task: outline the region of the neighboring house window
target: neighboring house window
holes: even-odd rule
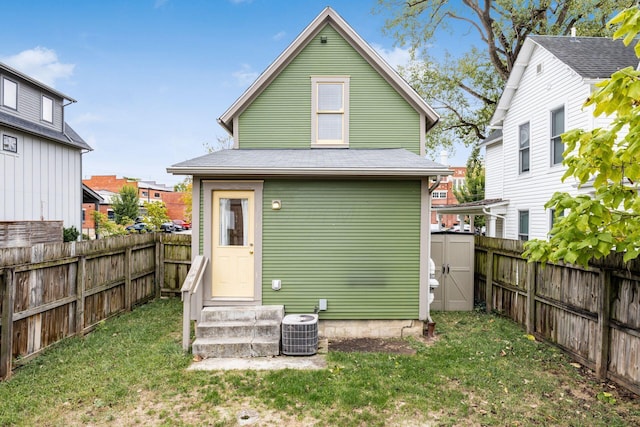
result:
[[[82,222],[84,223],[86,220],[86,209],[82,209]]]
[[[522,173],[530,171],[530,127],[528,122],[519,126],[519,172]]]
[[[18,152],[18,141],[16,137],[11,136],[7,135],[3,135],[2,148],[5,151],[16,153]]]
[[[142,193],[143,198],[144,197],[148,197],[148,192],[144,191]]]
[[[3,77],[2,82],[2,105],[13,109],[17,111],[17,83],[13,81]]]
[[[556,216],[556,211],[555,209],[551,209],[550,212],[550,220],[549,224],[550,224],[549,228],[550,232],[553,228],[555,224],[558,219],[564,216],[564,210],[562,211],[557,215]]]
[[[312,77],[312,144],[325,145],[348,145],[349,125],[349,77]]]
[[[154,197],[156,198],[160,198],[160,193],[156,193],[158,192],[154,193]]]
[[[529,237],[529,210],[518,211],[519,216],[518,227],[518,236],[519,240],[527,241]]]
[[[434,191],[432,194],[432,198],[435,199],[446,199],[447,197],[447,191]]]
[[[561,138],[561,134],[564,133],[565,123],[564,106],[551,112],[551,165],[554,165],[562,163],[563,157],[563,153],[565,148]]]
[[[47,121],[45,122],[53,123],[53,101],[52,99],[48,97],[43,95],[42,98],[42,120]]]
[[[107,212],[107,216],[109,220],[115,220],[115,213],[112,209],[108,209]]]

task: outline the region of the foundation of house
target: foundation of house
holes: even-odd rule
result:
[[[330,338],[398,338],[410,336],[418,337],[423,335],[424,322],[417,320],[319,320],[318,331],[320,336]]]

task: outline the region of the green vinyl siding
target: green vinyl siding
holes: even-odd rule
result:
[[[370,66],[368,62],[331,27],[327,25],[295,58],[254,101],[239,117],[239,148],[309,148],[311,143],[311,76],[350,76],[349,123],[349,148],[405,148],[415,153],[420,154],[420,116],[414,108]],[[327,44],[320,43],[320,37],[327,37]]]
[[[263,304],[284,304],[287,313],[312,313],[320,298],[328,299],[328,310],[321,312],[321,319],[413,319],[418,318],[420,226],[420,181],[306,180],[267,180],[264,185],[263,228],[263,270],[262,297]],[[271,289],[271,279],[281,279],[283,288],[277,292]],[[271,210],[271,202],[274,198],[282,201],[282,209],[278,211]]]

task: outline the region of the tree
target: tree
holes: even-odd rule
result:
[[[192,196],[193,180],[191,176],[184,178],[184,181],[178,184],[173,189],[182,193],[181,201],[185,204],[185,216],[184,220],[188,222],[192,222]]]
[[[115,222],[118,224],[126,224],[135,220],[139,214],[139,201],[137,188],[133,186],[123,186],[120,190],[118,194],[112,197],[112,205],[115,216]]]
[[[146,215],[144,217],[144,222],[151,226],[155,230],[159,230],[162,224],[170,221],[165,203],[158,201],[154,201],[150,202],[144,202],[144,207],[146,211]]]
[[[595,106],[594,116],[606,115],[614,118],[611,126],[606,129],[598,128],[591,131],[573,130],[561,135],[566,147],[563,164],[568,168],[562,179],[574,177],[581,187],[587,184],[593,186],[594,195],[584,195],[572,196],[566,193],[555,193],[545,207],[555,209],[556,219],[549,241],[533,240],[526,244],[523,256],[532,261],[562,261],[586,265],[591,259],[606,256],[613,251],[623,253],[625,262],[637,258],[640,254],[640,103],[640,73],[633,66],[614,72],[611,78],[596,85],[600,88],[586,101],[585,106]],[[613,38],[621,38],[628,46],[640,32],[640,8],[634,7],[622,12],[609,23],[620,24]],[[635,44],[636,55],[640,58],[640,43]]]
[[[107,237],[126,234],[125,228],[121,225],[113,222],[108,219],[107,215],[98,211],[94,211],[93,216],[96,227],[96,229],[101,237]]]
[[[416,61],[400,71],[403,75],[442,117],[440,125],[427,134],[427,150],[432,153],[440,147],[449,148],[458,140],[468,146],[485,137],[485,129],[493,113],[501,92],[527,36],[531,34],[550,35],[568,35],[572,27],[577,27],[581,36],[601,36],[607,34],[606,23],[616,10],[634,5],[634,0],[564,0],[560,1],[540,0],[517,1],[509,0],[463,0],[457,3],[446,0],[378,0],[381,5],[392,9],[393,17],[387,21],[385,30],[394,36],[399,44],[409,46]],[[456,25],[464,25],[465,29],[457,31],[456,38],[464,37],[463,31],[475,34],[479,46],[470,45],[465,52],[456,56],[447,53],[444,58],[431,55],[428,46],[438,41],[438,37],[452,35]],[[464,43],[463,39],[457,46]]]

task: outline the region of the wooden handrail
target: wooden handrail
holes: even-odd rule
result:
[[[195,257],[181,289],[183,305],[183,349],[188,352],[190,344],[190,335],[192,303],[192,296],[197,292],[204,275],[205,268],[207,263],[207,259],[202,254]]]

